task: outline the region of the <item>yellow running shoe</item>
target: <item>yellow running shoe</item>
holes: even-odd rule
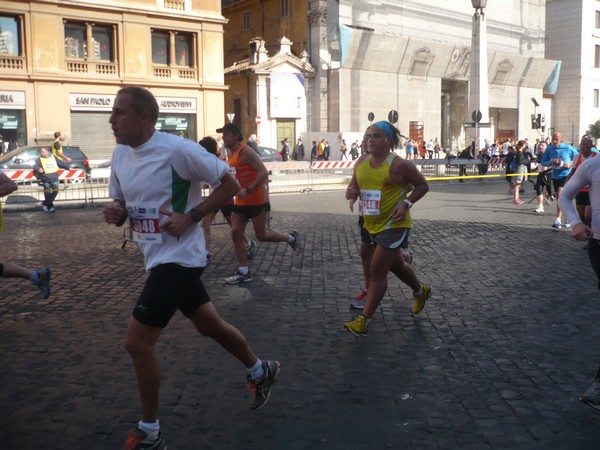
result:
[[[432,291],[431,286],[426,284],[422,284],[423,294],[419,295],[413,294],[414,304],[412,309],[412,313],[416,315],[421,312],[424,308],[426,302],[431,296]]]
[[[344,323],[344,327],[349,331],[356,336],[367,336],[367,330],[369,321],[366,317],[361,314],[360,313],[355,320],[350,322]]]

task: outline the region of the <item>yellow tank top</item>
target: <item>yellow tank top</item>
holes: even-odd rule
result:
[[[390,174],[390,170],[393,160],[399,156],[391,152],[379,167],[371,167],[371,155],[366,158],[356,167],[356,175],[360,191],[360,206],[364,219],[364,227],[371,234],[376,234],[388,229],[403,228],[411,228],[413,224],[408,210],[404,221],[394,221],[391,216],[397,203],[405,199],[409,188],[407,184],[399,185],[392,181]]]
[[[60,139],[55,139],[53,142],[51,149],[52,154],[58,159],[63,160],[63,158],[59,156],[58,152],[60,150],[62,154],[62,146],[60,143]],[[55,147],[55,145],[58,141],[59,147],[58,151],[57,149]]]

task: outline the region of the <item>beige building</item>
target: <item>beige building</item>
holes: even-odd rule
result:
[[[297,137],[307,130],[307,88],[316,71],[308,61],[306,3],[302,1],[278,0],[224,0],[223,5],[223,14],[229,21],[224,27],[225,37],[225,82],[229,88],[225,95],[225,108],[232,121],[240,127],[245,136],[255,134],[265,147],[281,148],[281,141],[287,137],[293,145]]]
[[[470,0],[355,1],[351,0],[223,0],[223,15],[230,21],[224,29],[226,84],[236,88],[226,95],[226,109],[241,110],[241,123],[248,132],[254,125],[251,120],[255,111],[266,110],[266,115],[259,113],[262,127],[266,122],[270,127],[266,136],[279,138],[281,132],[272,130],[283,118],[272,115],[273,96],[271,86],[273,69],[263,70],[270,60],[281,57],[280,40],[285,36],[292,56],[306,62],[312,70],[296,68],[288,71],[304,76],[305,110],[303,117],[293,118],[297,137],[336,136],[338,141],[347,134],[360,135],[368,125],[371,112],[376,120],[387,119],[395,110],[398,115],[397,123],[403,134],[419,141],[437,138],[444,148],[465,147],[473,112],[469,106],[474,8]],[[489,99],[487,134],[495,138],[528,138],[532,141],[544,131],[532,128],[532,115],[542,114],[548,123],[552,122],[552,94],[545,87],[557,74],[557,61],[546,57],[546,0],[496,0],[488,2],[485,12],[487,35],[487,95]],[[248,45],[252,56],[257,48],[264,52],[257,54],[265,66],[257,65],[254,75],[264,76],[269,99],[262,107],[254,94],[255,80],[251,75],[253,59],[248,57]],[[289,76],[286,92],[297,92]],[[245,76],[247,87],[243,88],[240,76]]]
[[[122,1],[66,0],[0,1],[0,132],[6,141],[15,137],[20,146],[51,142],[54,131],[60,130],[68,144],[81,146],[91,160],[105,160],[110,158],[115,143],[108,121],[116,91],[126,85],[139,85],[149,88],[159,100],[160,114],[157,128],[195,140],[214,133],[224,122],[223,25],[220,0],[132,0]]]

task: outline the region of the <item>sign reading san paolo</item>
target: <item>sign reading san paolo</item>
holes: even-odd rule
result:
[[[116,95],[87,94],[70,94],[69,97],[70,108],[74,111],[111,111]]]

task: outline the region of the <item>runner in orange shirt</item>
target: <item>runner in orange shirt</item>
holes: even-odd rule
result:
[[[267,215],[270,210],[270,206],[267,187],[268,172],[257,153],[244,143],[242,133],[238,126],[232,123],[228,123],[215,131],[223,134],[223,143],[229,150],[229,160],[230,170],[237,180],[241,188],[236,196],[233,208],[231,225],[235,254],[239,267],[235,274],[225,279],[227,284],[235,284],[252,281],[253,277],[249,270],[244,237],[246,226],[251,218],[256,237],[261,242],[287,242],[297,256],[303,252],[299,232],[295,230],[289,233],[288,235],[266,228]]]

